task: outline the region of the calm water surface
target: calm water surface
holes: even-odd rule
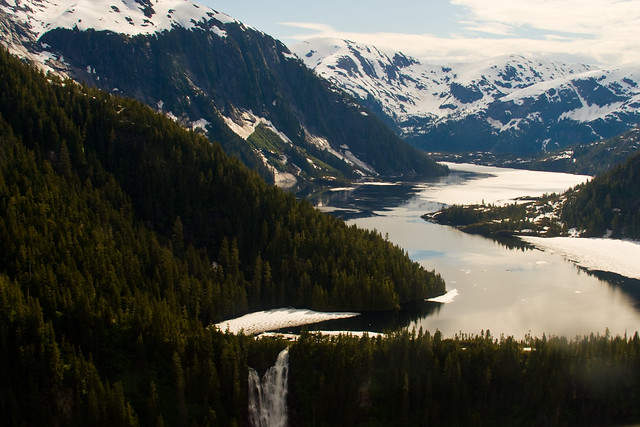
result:
[[[450,176],[421,184],[364,185],[352,190],[334,191],[312,200],[322,209],[364,228],[377,230],[408,251],[410,257],[428,269],[440,273],[446,281],[448,290],[457,289],[460,294],[450,304],[424,303],[409,307],[404,312],[367,315],[351,320],[328,322],[318,328],[385,331],[408,326],[432,331],[439,330],[448,336],[461,332],[474,334],[489,329],[493,336],[508,335],[521,338],[530,333],[535,336],[546,334],[572,337],[591,333],[631,334],[640,329],[640,314],[638,300],[633,297],[633,290],[640,286],[638,280],[602,280],[588,274],[560,256],[534,249],[512,249],[484,237],[465,234],[453,228],[425,222],[419,216],[426,212],[438,210],[442,204],[437,199],[446,197],[442,190],[455,187],[458,192],[468,183],[480,184],[491,177],[490,173],[484,174],[482,168],[474,168],[474,172],[454,170]],[[510,191],[519,192],[516,175],[509,180]],[[468,191],[477,193],[482,186],[468,185]],[[548,185],[545,180],[540,180],[543,186]],[[558,190],[550,187],[548,192]]]

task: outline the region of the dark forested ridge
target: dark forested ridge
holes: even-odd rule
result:
[[[205,330],[210,323],[253,309],[292,305],[324,309],[374,310],[395,309],[402,303],[445,292],[443,279],[409,260],[408,255],[376,233],[356,229],[269,185],[201,136],[191,133],[139,103],[42,75],[1,50],[0,55],[0,353],[0,412],[9,425],[58,424],[68,418],[75,424],[151,424],[163,417],[166,422],[231,425],[246,409],[246,351],[256,344]]]
[[[529,169],[592,175],[599,175],[626,161],[630,156],[638,151],[640,147],[640,128],[637,127],[620,135],[594,143],[571,146],[542,155],[532,160],[519,160],[509,164],[510,166]]]
[[[572,340],[557,337],[525,338],[521,341],[503,337],[495,339],[488,330],[481,336],[458,336],[445,340],[439,332],[429,333],[404,331],[385,338],[321,338],[305,334],[290,350],[290,410],[293,425],[436,426],[588,426],[637,424],[640,420],[640,410],[638,406],[640,378],[640,338],[637,333],[632,337],[590,336]]]
[[[573,145],[551,151],[536,154],[530,157],[503,154],[487,151],[459,153],[431,153],[432,158],[442,161],[448,161],[456,163],[467,163],[524,169],[579,174],[595,176],[603,173],[617,165],[623,163],[632,155],[640,150],[640,127],[636,127],[622,134],[606,139],[591,143]]]
[[[264,183],[255,175],[203,138],[185,131],[170,120],[154,113],[136,101],[110,96],[100,91],[79,87],[71,82],[48,84],[43,76],[25,69],[7,57],[4,66],[2,115],[8,126],[43,167],[49,165],[57,173],[90,189],[102,189],[109,183],[112,200],[103,195],[104,202],[127,217],[121,220],[143,224],[159,242],[171,245],[173,255],[183,258],[197,256],[209,274],[214,262],[216,274],[224,276],[233,292],[223,294],[228,301],[212,313],[212,319],[264,306],[283,305],[312,306],[316,308],[387,309],[443,291],[442,280],[410,261],[407,255],[375,233],[344,226],[342,222],[319,212],[309,204]],[[34,192],[33,185],[27,182],[24,186]],[[191,273],[200,269],[190,266]]]
[[[47,44],[47,49],[64,58],[63,70],[76,80],[101,89],[136,98],[155,108],[160,104],[162,109],[190,122],[202,119],[208,120],[207,133],[211,139],[220,142],[227,153],[236,155],[251,168],[259,170],[263,176],[269,175],[252,146],[229,130],[221,115],[243,124],[241,113],[248,112],[271,121],[290,141],[281,141],[285,147],[257,148],[277,170],[293,173],[302,182],[329,176],[351,179],[370,173],[386,176],[433,176],[445,174],[446,169],[428,158],[426,154],[405,143],[377,117],[368,113],[352,98],[315,75],[293,56],[283,44],[267,35],[238,23],[220,23],[213,18],[202,27],[190,30],[178,27],[158,34],[129,37],[107,31],[55,29],[44,34],[38,42]],[[376,172],[348,162],[311,142],[310,135],[325,138],[335,151],[344,153],[345,148]],[[288,156],[289,168],[270,158]],[[220,37],[211,32],[211,28],[224,28],[226,36]]]

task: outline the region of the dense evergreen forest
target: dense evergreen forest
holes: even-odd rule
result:
[[[573,146],[547,153],[529,161],[524,161],[514,166],[528,169],[554,171],[578,174],[595,175],[602,174],[617,165],[625,162],[632,154],[637,153],[640,146],[640,128],[637,127],[617,136],[593,143]]]
[[[197,403],[199,417],[229,421],[238,415],[247,363],[236,354],[243,341],[214,335],[204,328],[213,322],[254,309],[293,306],[321,309],[373,310],[397,309],[400,304],[445,292],[442,278],[411,261],[406,253],[375,233],[354,228],[271,186],[224,153],[220,147],[157,114],[142,104],[37,73],[3,51],[0,55],[0,249],[2,293],[2,367],[3,383],[2,411],[31,426],[49,419],[59,409],[84,408],[71,418],[85,425],[93,418],[143,416],[139,404],[122,396],[158,394],[163,414],[174,421],[190,412],[185,387],[197,387],[186,376],[220,389]]]
[[[83,201],[91,194],[110,209],[105,218],[72,219],[85,211],[88,216],[97,210],[95,206],[69,200],[65,204],[70,211],[56,216],[52,212],[49,221],[71,233],[69,243],[84,251],[94,239],[71,225],[86,224],[83,228],[93,232],[94,224],[105,229],[105,244],[112,239],[117,249],[126,250],[127,263],[141,268],[127,267],[129,275],[115,274],[131,283],[146,279],[147,254],[153,252],[142,243],[151,239],[171,251],[164,258],[180,259],[188,264],[184,271],[201,283],[191,286],[206,288],[209,281],[217,282],[205,300],[191,303],[194,315],[207,309],[206,321],[213,321],[252,309],[285,305],[304,306],[320,309],[379,310],[396,308],[401,304],[444,292],[444,284],[440,278],[410,261],[406,253],[374,233],[345,226],[343,222],[318,212],[312,205],[270,186],[202,137],[185,131],[173,122],[135,101],[111,96],[103,92],[75,85],[72,81],[48,83],[45,77],[6,58],[3,74],[1,113],[8,129],[33,158],[34,165],[26,166],[37,171],[30,181],[23,173],[22,186],[14,189],[15,177],[7,177],[8,195],[17,197],[31,191],[36,198],[49,197],[53,180],[40,176],[51,173],[66,180],[53,188]],[[147,275],[157,282],[178,283],[183,277],[171,260],[162,272]],[[7,237],[16,243],[5,251],[8,263],[19,253],[24,230],[16,226]],[[137,232],[136,227],[152,236],[131,238],[131,244],[119,240]],[[42,259],[33,253],[22,262],[40,266]],[[60,250],[64,255],[77,261],[80,255]],[[42,224],[39,235],[51,233],[47,224]],[[44,189],[36,186],[33,179],[49,183]],[[50,204],[63,200],[58,197],[41,203]]]
[[[549,217],[537,218],[545,214],[553,213],[553,204],[558,202],[559,195],[551,195],[516,202],[506,205],[452,205],[438,211],[424,214],[421,218],[439,224],[453,226],[466,233],[477,234],[493,238],[503,243],[518,239],[512,237],[516,234],[537,234],[552,237],[561,235],[564,231],[561,223]]]
[[[578,186],[567,193],[567,201],[563,204],[561,216],[563,221],[573,227],[586,230],[585,235],[590,236],[602,236],[610,229],[612,237],[640,239],[640,152],[630,156],[625,162],[598,176],[589,182]]]
[[[326,338],[304,334],[290,349],[290,417],[293,425],[442,426],[572,426],[636,424],[640,421],[640,338],[637,333],[632,337],[590,336],[572,340],[557,337],[525,338],[520,342],[508,337],[493,338],[488,330],[480,336],[458,336],[444,340],[439,332],[429,333],[404,331],[385,338],[357,338],[346,336]]]
[[[247,425],[247,381],[249,365],[264,373],[285,346],[290,346],[289,417],[292,425],[579,425],[640,422],[640,337],[593,336],[569,341],[559,338],[494,339],[489,335],[445,339],[438,333],[396,333],[384,338],[320,337],[304,333],[296,343],[227,334],[207,327],[211,322],[255,308],[300,304],[317,308],[386,309],[444,291],[442,279],[411,262],[405,253],[375,233],[359,230],[316,211],[312,206],[267,185],[211,143],[136,103],[38,73],[0,50],[0,424],[4,426],[119,425]]]

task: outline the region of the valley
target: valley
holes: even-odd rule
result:
[[[405,323],[408,328],[438,329],[447,337],[458,333],[479,334],[481,329],[522,339],[528,332],[534,336],[551,335],[574,336],[592,332],[604,333],[606,328],[615,335],[638,328],[640,318],[636,308],[640,302],[636,288],[640,275],[635,267],[639,246],[630,242],[611,240],[613,247],[603,245],[601,254],[592,251],[591,259],[607,260],[606,254],[628,254],[628,256],[612,256],[619,261],[591,266],[578,252],[545,250],[545,238],[536,242],[542,249],[528,246],[517,238],[492,239],[459,231],[455,228],[421,221],[419,217],[426,212],[436,212],[444,205],[481,203],[483,197],[486,205],[505,206],[525,196],[540,197],[546,193],[560,193],[567,188],[585,181],[589,177],[478,166],[448,164],[452,174],[447,177],[419,184],[415,192],[406,194],[401,202],[386,206],[378,205],[379,200],[367,195],[377,193],[375,188],[361,188],[322,197],[322,209],[346,218],[349,223],[379,231],[407,250],[410,256],[425,267],[439,272],[446,281],[448,290],[456,289],[459,293],[452,302],[418,315]],[[617,273],[620,280],[601,280],[585,272],[590,268]],[[387,192],[394,188],[403,192],[398,183],[390,183]],[[584,246],[580,239],[574,238],[575,246]],[[337,327],[343,327],[348,321],[339,321]],[[385,330],[381,321],[378,332]],[[324,323],[323,327],[330,327],[331,323]]]
[[[246,426],[329,425],[632,425],[640,422],[640,271],[640,217],[639,154],[640,69],[633,63],[601,64],[514,53],[462,61],[435,61],[348,39],[320,24],[279,22],[333,36],[286,43],[206,5],[184,0],[0,0],[0,426],[158,425]],[[582,32],[548,34],[539,40],[567,40]],[[478,22],[473,37],[493,27],[494,22]],[[396,7],[375,13],[389,21]]]

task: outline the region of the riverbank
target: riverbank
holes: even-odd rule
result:
[[[546,195],[541,197],[531,197],[517,199],[512,204],[503,206],[489,205],[472,205],[466,206],[456,205],[422,215],[424,220],[442,225],[452,226],[466,233],[480,235],[497,241],[508,246],[517,247],[531,246],[543,251],[559,254],[585,270],[610,272],[633,279],[640,279],[640,265],[637,261],[640,257],[640,242],[629,240],[612,239],[605,236],[598,238],[579,237],[585,232],[574,228],[567,229],[560,219],[560,209],[566,198],[562,195]]]

